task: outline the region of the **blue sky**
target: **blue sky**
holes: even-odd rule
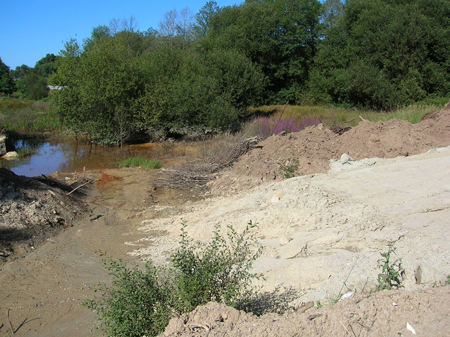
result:
[[[178,0],[130,0],[126,1],[120,0],[35,0],[17,1],[0,0],[0,57],[4,63],[12,69],[23,64],[34,67],[37,61],[44,57],[48,52],[58,55],[64,44],[69,38],[75,38],[80,42],[91,35],[92,29],[100,25],[109,25],[110,19],[128,19],[131,15],[135,17],[140,31],[144,31],[151,27],[157,29],[159,22],[163,20],[164,14],[175,8],[179,13],[183,8],[188,7],[194,15],[205,5],[208,0],[192,0],[188,1]],[[243,3],[243,1],[235,0],[215,0],[220,7]]]

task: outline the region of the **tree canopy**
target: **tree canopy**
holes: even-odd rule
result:
[[[207,131],[229,130],[235,128],[244,115],[245,108],[254,102],[264,88],[264,77],[258,69],[245,55],[233,50],[204,50],[183,45],[186,41],[175,36],[169,37],[175,39],[176,43],[168,42],[166,37],[158,39],[153,35],[147,36],[138,32],[120,31],[112,35],[104,35],[84,41],[89,49],[82,51],[75,39],[68,42],[57,63],[58,70],[50,79],[51,83],[66,87],[53,94],[56,110],[66,125],[75,132],[88,134],[92,140],[104,143],[118,143],[138,132],[166,136],[170,134],[184,134],[191,129]]]
[[[34,70],[20,69],[15,78],[30,78],[30,71],[44,77],[51,73],[49,81],[65,88],[52,94],[56,109],[66,125],[74,131],[89,134],[93,140],[109,143],[121,142],[136,133],[166,136],[181,134],[193,129],[209,132],[216,130],[233,130],[247,117],[246,108],[250,105],[292,103],[313,102],[321,104],[345,104],[380,109],[389,109],[433,97],[444,97],[450,95],[450,0],[327,0],[322,3],[316,0],[247,0],[239,5],[219,7],[215,1],[208,1],[195,16],[187,9],[169,11],[162,19],[157,30],[152,27],[140,33],[134,16],[127,20],[112,19],[110,24],[94,28],[91,35],[80,44],[74,38],[68,41],[58,57],[48,55],[37,64]]]
[[[449,94],[450,48],[450,2],[446,0],[414,0],[410,1],[394,0],[353,0],[346,3],[342,17],[331,26],[322,42],[312,71],[310,85],[312,93],[319,102],[350,103],[375,108],[389,109],[421,100],[430,95],[444,96]]]
[[[2,92],[8,95],[13,93],[16,87],[15,84],[12,73],[9,67],[5,64],[3,62],[0,57],[0,92]]]

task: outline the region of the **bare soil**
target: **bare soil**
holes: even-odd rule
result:
[[[206,192],[194,189],[176,190],[161,188],[156,183],[159,172],[140,169],[116,169],[88,172],[87,177],[92,182],[67,195],[84,181],[79,177],[61,174],[39,179],[18,177],[7,171],[0,171],[0,283],[0,335],[35,336],[100,336],[101,332],[90,327],[98,323],[96,315],[80,305],[83,301],[94,296],[94,283],[111,281],[102,265],[102,254],[134,264],[142,264],[146,261],[165,263],[178,242],[181,221],[187,221],[190,236],[196,240],[210,240],[214,225],[231,225],[240,230],[250,220],[260,225],[254,234],[266,248],[263,255],[255,264],[255,271],[265,274],[267,280],[258,284],[266,291],[294,288],[300,295],[289,304],[293,307],[282,315],[270,314],[258,317],[211,303],[171,322],[165,336],[394,336],[410,334],[407,323],[421,336],[450,336],[450,289],[445,283],[450,272],[450,151],[446,149],[427,151],[450,145],[450,112],[447,108],[414,125],[401,121],[373,123],[363,121],[360,125],[340,135],[322,126],[308,128],[298,133],[270,137],[236,162],[232,167],[217,174]],[[372,294],[379,271],[377,261],[389,243],[394,243],[406,271],[403,289]],[[357,294],[332,306],[326,304],[346,291]],[[285,179],[286,167],[297,161],[296,178]],[[317,301],[326,305],[317,309]]]

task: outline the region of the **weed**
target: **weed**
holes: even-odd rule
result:
[[[120,167],[143,167],[149,169],[158,169],[162,167],[162,164],[160,160],[147,159],[137,156],[139,157],[133,157],[127,158],[121,161],[118,165]]]
[[[351,290],[347,285],[348,280],[359,258],[357,258],[354,263],[347,276],[343,283],[343,284],[339,292],[335,297],[331,296],[327,298],[330,305],[333,305],[340,301],[340,300],[344,294],[344,289],[345,287],[347,291],[351,291]]]
[[[404,272],[405,272],[401,265],[402,261],[401,259],[397,259],[393,262],[391,262],[391,254],[395,254],[396,247],[395,249],[392,244],[389,244],[388,251],[384,253],[379,253],[383,258],[378,260],[378,267],[382,268],[382,272],[378,276],[378,282],[377,291],[386,290],[397,289],[403,287],[402,283]]]
[[[450,285],[450,275],[448,275],[447,280],[445,283],[446,285]]]
[[[287,311],[296,308],[290,304],[290,303],[296,299],[301,295],[299,291],[292,288],[285,289],[281,294],[280,288],[277,288],[270,292],[255,292],[247,294],[247,295],[239,300],[233,305],[236,309],[252,313],[259,316],[269,313],[276,313],[281,314]]]
[[[283,165],[279,165],[281,166],[280,169],[282,173],[282,176],[286,179],[292,178],[296,176],[296,173],[299,167],[299,163],[298,159],[294,158],[291,158],[287,160],[287,162]]]
[[[11,99],[0,101],[0,129],[2,128],[8,131],[25,132],[43,130],[61,130],[61,125],[58,117],[50,111],[50,106],[48,102],[27,102]]]

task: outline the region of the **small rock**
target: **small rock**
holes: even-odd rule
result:
[[[355,293],[351,291],[349,292],[348,292],[342,295],[342,297],[338,300],[341,301],[342,301],[349,298],[352,298],[355,294]]]
[[[343,153],[340,159],[341,164],[352,164],[350,163],[354,161],[355,160],[348,155],[349,154]]]
[[[8,152],[1,157],[4,159],[9,160],[16,159],[18,157],[18,153],[15,151],[11,151],[9,152]]]

